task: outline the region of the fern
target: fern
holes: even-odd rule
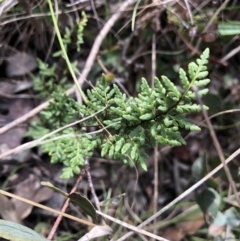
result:
[[[82,12],[82,20],[76,24],[74,28],[72,29],[71,29],[67,27],[65,28],[65,32],[63,37],[62,40],[65,48],[67,53],[68,49],[68,48],[71,44],[71,47],[75,48],[77,52],[80,52],[80,45],[84,43],[83,38],[83,32],[87,23],[88,20],[85,12],[83,10]],[[55,57],[57,57],[62,55],[62,50],[59,50],[52,55]],[[75,39],[76,37],[76,41]]]
[[[147,156],[143,149],[156,146],[156,144],[178,146],[186,143],[181,135],[181,129],[192,131],[200,131],[199,127],[191,123],[186,119],[185,114],[187,114],[200,111],[200,106],[195,103],[195,95],[191,88],[195,86],[199,89],[200,95],[206,94],[208,90],[204,87],[210,82],[207,78],[207,59],[209,55],[209,51],[207,48],[195,63],[190,63],[188,69],[188,74],[181,68],[179,72],[179,77],[182,88],[178,88],[165,76],[161,76],[161,81],[155,77],[154,88],[150,88],[146,80],[142,78],[141,90],[137,97],[127,99],[126,95],[122,93],[116,85],[109,85],[103,76],[93,89],[87,91],[88,102],[84,105],[79,105],[69,97],[58,94],[54,94],[55,100],[42,115],[44,126],[49,126],[53,129],[70,122],[80,117],[88,117],[100,110],[104,110],[82,122],[80,127],[76,128],[70,128],[56,134],[60,138],[55,141],[43,145],[43,149],[51,155],[51,162],[62,162],[65,166],[62,177],[68,178],[80,172],[80,168],[84,163],[85,157],[90,157],[98,147],[102,157],[107,156],[112,159],[119,160],[126,164],[130,165],[134,162],[146,170],[146,160]],[[94,127],[98,132],[93,135],[88,131],[88,126]],[[66,138],[66,134],[71,134],[69,138]],[[30,133],[34,130],[31,128]]]
[[[38,76],[34,75],[31,75],[32,78],[34,83],[34,88],[39,97],[48,97],[55,91],[65,91],[70,86],[66,84],[66,78],[59,79],[55,72],[56,72],[56,64],[53,64],[51,67],[40,59],[37,59],[39,70],[39,74]]]
[[[63,78],[59,77],[56,73],[57,65],[53,64],[50,66],[42,60],[38,59],[39,75],[31,75],[34,83],[34,90],[36,91],[37,95],[41,97],[45,97],[49,98],[50,95],[54,92],[59,92],[64,93],[69,87],[70,89],[70,84],[67,84],[67,77],[69,73],[69,69],[63,71]],[[62,41],[65,49],[67,52],[70,46],[73,50],[80,51],[80,47],[83,42],[83,32],[85,27],[87,23],[87,17],[85,13],[86,12],[82,12],[82,20],[78,23],[77,23],[73,29],[66,28]],[[53,54],[53,57],[59,57],[63,55],[62,49]],[[71,67],[73,71],[77,72],[77,62],[71,63]]]

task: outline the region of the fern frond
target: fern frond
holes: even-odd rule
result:
[[[174,101],[178,101],[181,95],[181,94],[175,85],[165,76],[161,76],[162,80],[164,86],[167,91],[167,97],[169,97]]]
[[[44,150],[50,153],[52,162],[62,162],[65,166],[62,177],[68,178],[80,171],[80,167],[84,164],[84,158],[89,157],[93,154],[94,150],[100,150],[102,157],[106,156],[112,159],[116,159],[131,166],[133,162],[139,164],[145,171],[147,154],[144,149],[158,145],[156,144],[176,146],[186,144],[181,134],[182,129],[190,131],[200,131],[199,127],[191,123],[186,119],[185,115],[191,113],[200,111],[201,107],[195,103],[196,95],[191,89],[194,85],[199,89],[198,93],[200,96],[206,94],[208,90],[206,86],[210,81],[207,77],[207,59],[209,54],[209,50],[205,50],[196,63],[190,63],[188,67],[188,74],[182,69],[179,70],[179,75],[181,87],[177,87],[172,81],[165,76],[161,76],[161,81],[157,78],[154,79],[154,88],[150,87],[146,79],[142,78],[141,89],[137,97],[127,99],[126,95],[121,92],[117,85],[109,85],[103,75],[101,80],[97,82],[95,87],[87,91],[88,102],[84,105],[80,105],[69,97],[58,93],[54,95],[55,100],[42,115],[45,123],[53,128],[68,123],[72,120],[92,115],[95,112],[104,109],[102,112],[97,114],[97,121],[96,116],[84,121],[78,129],[70,128],[57,134],[70,133],[73,138],[63,138],[55,141],[44,146]],[[88,134],[88,125],[95,126],[96,130],[103,129],[94,135]]]

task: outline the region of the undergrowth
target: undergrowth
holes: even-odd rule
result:
[[[165,76],[161,76],[161,80],[155,77],[153,89],[149,86],[146,80],[142,77],[141,90],[137,97],[133,97],[127,98],[116,85],[108,83],[103,75],[101,81],[97,82],[96,86],[87,92],[87,101],[82,105],[78,104],[75,100],[58,91],[53,94],[54,101],[51,102],[49,107],[41,113],[40,121],[32,125],[27,135],[36,139],[50,132],[81,118],[87,118],[78,125],[78,126],[67,128],[51,136],[51,138],[42,143],[42,150],[51,156],[51,162],[55,163],[59,162],[64,164],[62,178],[69,178],[76,174],[80,173],[81,168],[84,164],[85,158],[92,156],[94,151],[101,153],[102,157],[106,156],[111,159],[121,161],[125,164],[131,165],[138,164],[145,170],[147,169],[146,162],[147,155],[145,151],[148,148],[152,148],[158,144],[163,145],[179,146],[185,144],[185,142],[181,134],[181,130],[197,131],[201,130],[198,126],[188,121],[184,115],[200,111],[201,106],[196,103],[196,97],[192,88],[198,89],[198,93],[201,97],[209,91],[206,87],[210,80],[207,77],[208,73],[207,68],[209,53],[209,49],[206,49],[197,61],[189,64],[187,73],[182,69],[179,70],[180,87],[178,87],[170,80]]]

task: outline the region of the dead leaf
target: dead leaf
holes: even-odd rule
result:
[[[50,189],[45,187],[41,187],[40,180],[35,176],[31,174],[30,174],[28,178],[17,186],[15,191],[14,194],[36,202],[42,202],[46,200],[50,199],[54,192]],[[22,220],[30,214],[32,210],[33,206],[29,204],[22,202],[18,200],[14,199],[13,202],[17,215],[18,218]]]
[[[36,193],[33,199],[34,201],[39,203],[50,199],[52,197],[53,193],[53,191],[46,187],[41,187]]]
[[[35,69],[36,69],[38,65],[35,57],[31,54],[24,52],[17,52],[8,58],[7,60],[6,75],[9,77],[21,76],[29,73]]]
[[[88,241],[95,238],[104,236],[109,235],[111,235],[113,231],[110,227],[106,225],[107,226],[96,226],[91,229],[91,231],[86,234],[80,239],[77,241]]]
[[[178,241],[182,240],[185,236],[189,235],[193,235],[197,230],[203,226],[205,222],[204,219],[203,215],[202,213],[195,216],[194,219],[190,219],[192,220],[182,222],[173,227],[167,228],[162,235],[163,237],[172,241]]]
[[[92,203],[88,198],[81,194],[76,192],[68,194],[68,197],[71,201],[76,203],[84,212],[85,213],[92,217],[92,218],[96,223],[97,219],[96,211]]]
[[[16,223],[21,223],[21,221],[17,216],[15,210],[15,209],[11,200],[12,199],[10,199],[3,195],[0,195],[0,214],[3,219],[15,222]]]
[[[27,113],[32,109],[33,105],[32,101],[27,99],[18,99],[16,100],[8,100],[8,101],[4,103],[3,100],[0,104],[0,121],[1,125],[4,125],[22,116]],[[0,144],[7,144],[7,146],[11,149],[16,147],[20,145],[24,134],[25,134],[27,127],[26,123],[25,125],[18,126],[1,135],[0,142]]]

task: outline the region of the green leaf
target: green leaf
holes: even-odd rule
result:
[[[188,79],[185,71],[181,68],[179,70],[179,75],[182,86],[186,89],[189,88],[190,84],[189,80]]]
[[[163,84],[164,84],[164,86],[167,90],[168,96],[173,98],[174,100],[178,100],[180,98],[181,94],[175,85],[165,76],[161,76]]]
[[[124,144],[121,150],[121,153],[124,154],[128,151],[132,144],[131,143],[128,143]]]
[[[192,177],[193,175],[194,180],[199,181],[200,179],[206,175],[207,171],[207,163],[206,154],[203,155],[198,157],[194,162],[192,166]]]
[[[81,170],[80,170],[79,166],[75,166],[74,168],[73,166],[73,172],[76,174],[80,174]]]
[[[112,112],[120,116],[122,116],[124,112],[123,112],[122,108],[118,107],[111,107],[109,108],[113,111]]]
[[[131,115],[123,115],[122,117],[127,120],[130,121],[137,121],[139,120],[135,117]]]
[[[131,151],[130,156],[133,161],[136,157],[137,153],[137,151],[138,149],[136,145],[134,145]]]
[[[197,202],[204,213],[209,215],[212,219],[213,220],[215,219],[218,213],[221,203],[221,197],[217,191],[211,188],[205,189],[202,193],[197,196]]]
[[[147,167],[146,163],[142,162],[140,164],[141,168],[145,171],[147,171]]]
[[[113,158],[114,152],[114,146],[113,144],[110,148],[110,149],[108,153],[109,157],[112,158]]]
[[[229,22],[225,21],[223,22],[219,22],[218,25],[217,32],[222,36],[235,36],[240,34],[240,22],[238,21],[233,21]]]
[[[201,79],[203,80],[195,81],[194,84],[195,85],[199,87],[203,87],[207,85],[210,81],[210,79]]]
[[[70,167],[65,167],[64,169],[63,167],[63,172],[61,176],[61,178],[65,179],[69,179],[69,178],[73,177],[74,173],[73,175],[73,169]]]
[[[173,121],[170,120],[168,116],[166,116],[163,121],[166,127],[170,127],[168,126],[172,125]]]
[[[29,228],[19,224],[9,221],[0,219],[0,237],[8,240],[15,241],[49,241],[36,232]]]
[[[91,201],[89,200],[84,196],[79,193],[74,192],[74,193],[69,194],[68,197],[71,201],[75,202],[84,212],[90,216],[91,216],[95,223],[97,220],[97,218],[96,211]]]
[[[207,64],[208,62],[208,60],[210,52],[209,48],[206,48],[203,52],[201,56],[200,57],[202,61],[202,64]]]
[[[110,147],[111,146],[107,143],[105,143],[102,145],[101,156],[104,157],[106,155]]]
[[[212,223],[217,226],[219,227],[224,226],[226,225],[227,221],[226,217],[225,216],[222,212],[218,211],[217,214]]]
[[[158,109],[159,110],[162,112],[165,112],[169,109],[165,106],[159,106]]]
[[[121,148],[124,143],[124,138],[121,138],[121,139],[117,141],[115,147],[115,151],[118,152]]]
[[[142,120],[149,120],[153,118],[155,116],[151,113],[147,113],[145,114],[140,116],[139,118]]]
[[[166,94],[166,90],[163,86],[160,81],[156,76],[154,79],[154,85],[156,89],[157,92],[162,96],[164,96]]]
[[[208,76],[208,71],[203,71],[199,73],[197,77],[197,79],[202,79]],[[207,82],[207,83],[211,82],[210,81],[211,80],[205,79],[209,81]],[[205,82],[204,83],[203,81],[204,85],[206,85]],[[202,85],[203,85],[203,84],[202,83]]]
[[[209,91],[206,87],[205,89],[200,90],[199,89],[198,94],[200,97],[207,94]]]
[[[234,207],[232,207],[228,209],[224,212],[224,216],[225,214],[227,224],[231,226],[233,228],[239,227],[240,223],[240,216],[239,211],[238,213]]]

